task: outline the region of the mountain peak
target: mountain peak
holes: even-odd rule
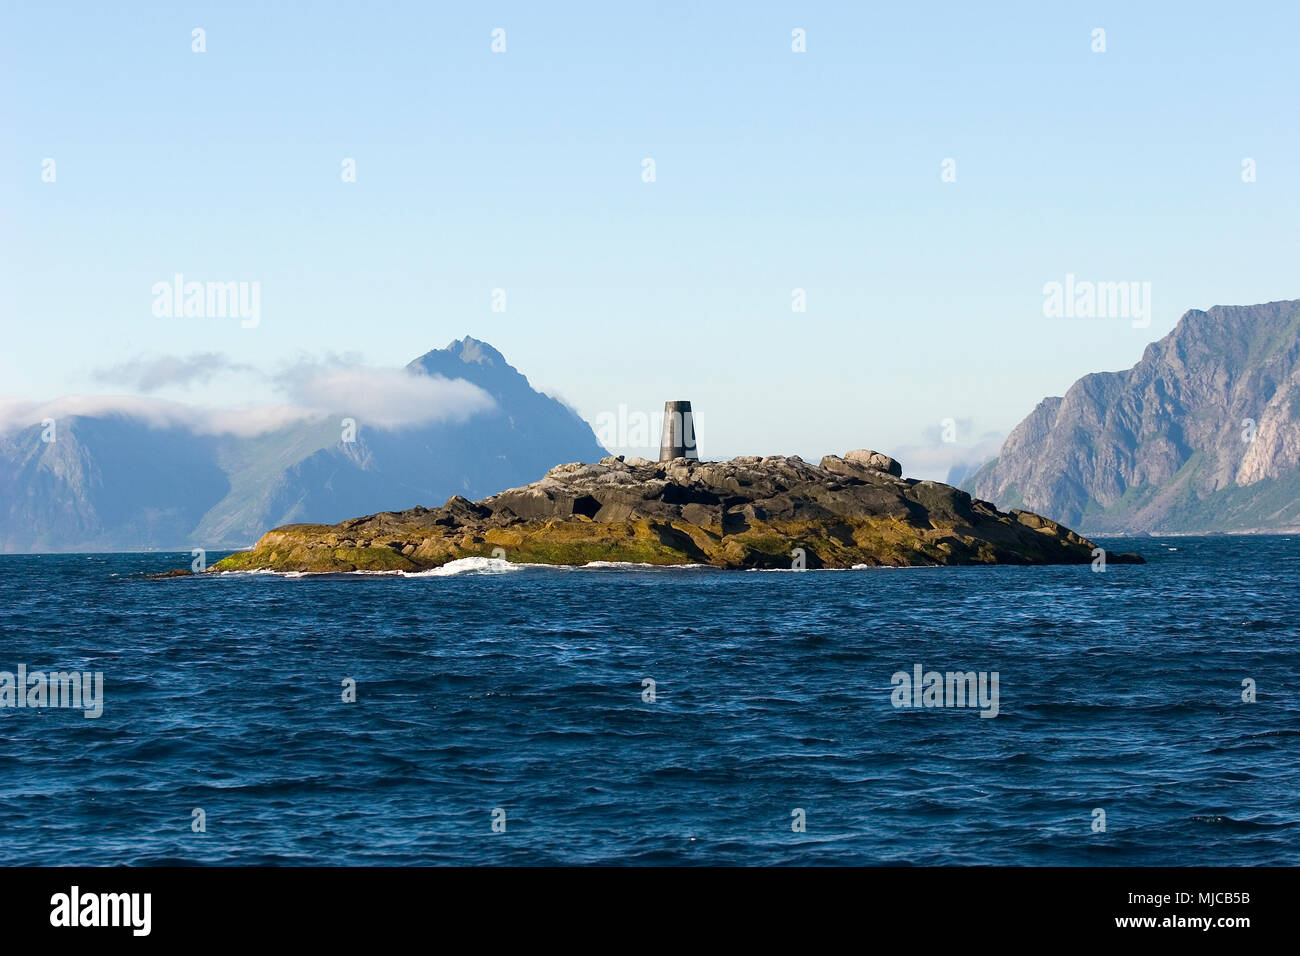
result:
[[[431,350],[409,363],[408,368],[450,378],[465,378],[493,392],[492,382],[499,386],[517,378],[526,384],[526,379],[490,344],[467,335],[461,339],[452,341],[443,348]]]
[[[468,335],[459,340],[452,340],[442,351],[446,352],[466,363],[476,363],[486,365],[506,364],[503,354],[489,344]]]

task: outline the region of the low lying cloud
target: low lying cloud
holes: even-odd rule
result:
[[[361,422],[388,428],[401,428],[437,422],[458,422],[495,406],[495,400],[481,388],[464,379],[450,379],[411,371],[406,368],[365,367],[330,362],[325,364],[301,364],[277,376],[277,386],[285,392],[292,404],[326,413],[347,414]]]
[[[100,418],[119,417],[133,419],[153,428],[183,428],[198,434],[230,434],[246,437],[277,430],[286,426],[321,417],[320,413],[309,409],[280,404],[232,407],[206,407],[150,397],[126,395],[72,395],[45,402],[35,402],[18,399],[0,399],[0,434],[5,434],[50,420],[58,421],[74,417]]]
[[[227,373],[252,373],[285,397],[285,401],[237,406],[204,406],[143,395],[70,395],[46,402],[0,398],[0,434],[53,420],[71,417],[127,417],[157,428],[182,427],[199,434],[231,434],[245,437],[275,431],[293,424],[335,416],[352,417],[361,425],[393,429],[445,422],[458,423],[496,406],[490,394],[465,379],[449,379],[399,368],[364,366],[351,359],[332,357],[318,361],[305,361],[269,375],[215,353],[200,353],[189,356],[137,359],[95,372],[95,379],[131,385],[145,393],[169,386],[188,387]]]

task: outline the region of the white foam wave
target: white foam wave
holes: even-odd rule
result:
[[[666,571],[703,568],[710,566],[697,563],[677,565],[667,565],[644,562],[612,561],[590,561],[579,569],[649,569]]]
[[[499,558],[467,557],[451,561],[437,568],[414,572],[396,572],[403,577],[428,577],[451,576],[463,574],[491,574],[515,572],[532,565],[513,563]]]

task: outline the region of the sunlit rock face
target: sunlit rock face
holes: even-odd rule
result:
[[[1222,307],[1187,312],[1169,335],[1148,346],[1140,362],[1128,371],[1096,373],[1080,378],[1063,396],[1045,399],[1007,438],[999,457],[962,484],[974,493],[1003,507],[1025,507],[1090,533],[1273,531],[1300,529],[1300,300],[1243,307]]]

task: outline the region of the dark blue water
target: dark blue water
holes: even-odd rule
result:
[[[232,575],[147,581],[139,573],[189,565],[189,555],[0,556],[0,670],[75,668],[105,673],[105,713],[94,721],[73,710],[0,709],[0,844],[6,864],[282,863],[287,864],[587,863],[724,864],[1300,864],[1300,538],[1159,538],[1114,544],[1148,556],[1148,566],[926,569],[804,573],[540,569],[434,577]],[[890,675],[919,663],[927,669],[999,672],[1000,716],[985,720],[973,708],[895,709]],[[341,681],[357,680],[357,703],[343,703]],[[1258,701],[1242,702],[1242,679],[1256,681]],[[206,833],[191,831],[193,809],[206,811]],[[642,702],[644,678],[656,681],[657,701]],[[806,833],[791,830],[793,810],[806,812]],[[493,809],[505,810],[505,833],[492,832]],[[1106,832],[1093,832],[1093,809],[1106,811]]]

